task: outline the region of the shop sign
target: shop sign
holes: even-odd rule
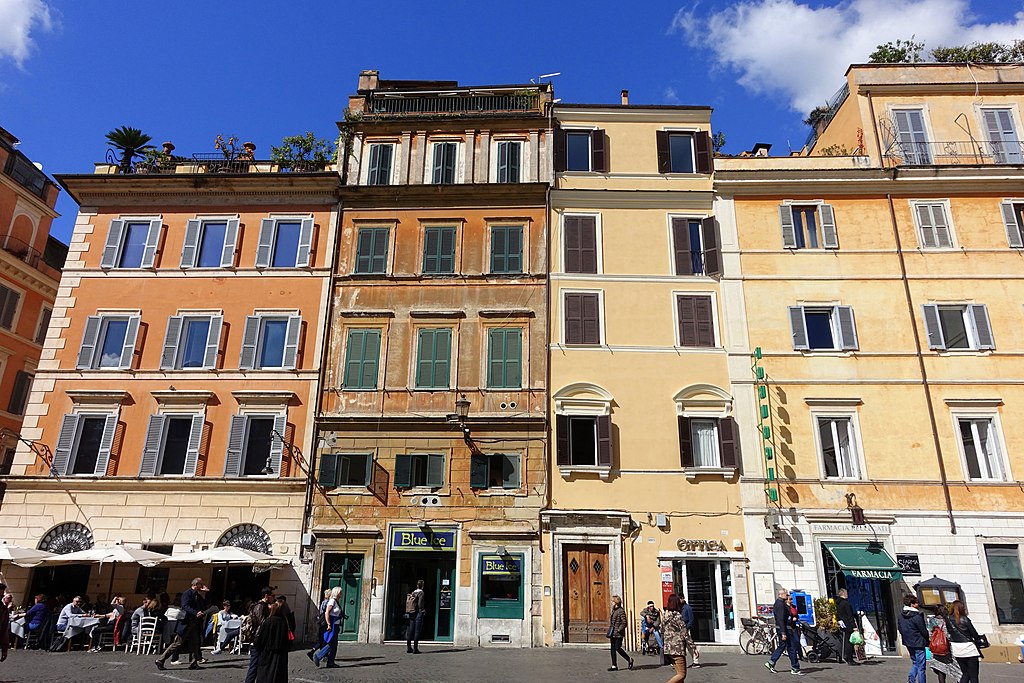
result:
[[[671,561],[660,561],[660,569],[663,601],[662,602],[663,607],[667,606],[668,599],[675,591],[673,572],[673,565]]]
[[[485,554],[482,557],[482,575],[487,576],[511,577],[518,578],[521,571],[521,561],[519,558]]]
[[[708,540],[700,539],[679,539],[677,543],[678,550],[686,552],[726,552],[726,546],[720,540],[712,539]]]
[[[891,571],[883,570],[869,570],[851,569],[844,572],[848,575],[856,578],[867,579],[871,579],[892,580],[896,578],[896,573]]]
[[[901,567],[903,575],[914,576],[921,576],[920,560],[918,554],[896,554],[896,562]]]
[[[414,528],[399,528],[391,529],[391,541],[390,545],[392,550],[437,551],[448,551],[452,552],[456,551],[457,531],[453,529],[443,530],[438,530]]]

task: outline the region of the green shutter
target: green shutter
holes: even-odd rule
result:
[[[488,334],[489,339],[488,350],[488,366],[487,387],[492,388],[521,388],[521,374],[522,332],[521,328],[500,328],[490,330]]]
[[[517,454],[506,454],[498,457],[500,457],[502,465],[503,480],[503,488],[508,489],[516,489],[520,488],[520,456]]]
[[[419,331],[419,344],[417,362],[416,387],[426,389],[449,388],[450,371],[451,329],[443,329],[424,329]]]
[[[441,488],[444,484],[444,455],[440,454],[427,454],[426,481],[426,486],[432,488]]]
[[[389,228],[363,228],[358,231],[356,264],[355,273],[360,274],[383,274],[387,272],[387,253],[389,237]]]
[[[360,390],[372,390],[377,388],[377,383],[381,333],[378,329],[357,329],[349,331],[347,346],[345,366],[345,374],[343,384],[345,389]]]
[[[469,486],[473,489],[486,489],[488,486],[488,456],[475,454],[471,456],[470,469],[470,475],[471,481]]]
[[[411,486],[411,476],[412,464],[411,460],[412,456],[408,454],[398,454],[395,459],[394,482],[395,489],[408,488]]]
[[[322,453],[321,458],[320,469],[318,482],[321,487],[330,488],[337,486],[337,468],[339,457],[336,453]]]
[[[522,243],[523,228],[519,226],[497,226],[492,229],[491,272],[498,274],[517,274],[523,272]]]

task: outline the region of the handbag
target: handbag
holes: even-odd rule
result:
[[[949,654],[949,641],[945,633],[941,627],[935,627],[932,632],[929,641],[929,648],[933,655],[945,656]]]
[[[990,648],[990,643],[986,634],[978,634],[976,638],[974,639],[974,643],[979,650],[981,649]]]
[[[610,639],[615,637],[614,627],[611,625],[609,625],[606,637]]]
[[[973,642],[951,642],[950,644],[952,656],[955,658],[961,658],[980,657],[980,652]]]

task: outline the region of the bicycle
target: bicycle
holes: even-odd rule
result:
[[[749,655],[764,655],[770,653],[777,647],[779,641],[775,626],[762,618],[756,617],[754,618],[740,618],[743,629],[739,637],[739,643],[742,650]]]

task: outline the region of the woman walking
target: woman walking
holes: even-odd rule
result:
[[[947,677],[950,683],[958,683],[963,675],[959,665],[951,652],[950,648],[945,653],[939,654],[932,650],[932,657],[929,661],[929,666],[936,675],[939,683],[947,683]],[[936,615],[929,618],[928,623],[930,637],[928,642],[934,642],[933,640],[936,629],[942,632],[947,640],[947,645],[951,640],[949,630],[946,625],[948,613],[945,607],[941,605],[936,610]]]
[[[337,586],[331,590],[331,595],[326,604],[323,615],[327,628],[322,637],[324,644],[312,657],[315,665],[319,667],[321,662],[326,658],[327,662],[327,668],[333,668],[337,666],[335,661],[343,614],[340,603],[341,587]]]
[[[690,638],[689,632],[680,612],[681,602],[677,595],[673,594],[668,598],[665,612],[662,621],[662,632],[664,640],[664,655],[671,663],[674,668],[674,676],[666,683],[682,683],[686,676],[686,652]]]
[[[283,615],[280,603],[275,602],[270,604],[268,617],[259,628],[254,644],[259,653],[256,674],[256,683],[288,683],[288,655],[291,645],[287,620]]]
[[[621,654],[627,661],[628,669],[633,669],[633,660],[622,647],[627,621],[625,611],[622,606],[622,598],[616,595],[611,597],[611,611],[608,635],[610,640],[611,658],[611,666],[607,671],[617,671],[617,654]]]
[[[959,683],[979,683],[980,655],[976,642],[980,637],[968,616],[966,607],[962,601],[958,600],[952,603],[949,616],[946,621],[949,636],[951,652],[963,673]]]

